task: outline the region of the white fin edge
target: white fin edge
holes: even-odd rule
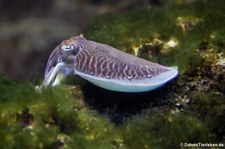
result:
[[[82,72],[75,70],[75,74],[76,74],[88,81],[102,88],[114,91],[123,92],[141,92],[150,91],[162,86],[163,85],[169,81],[174,78],[178,75],[178,68],[176,67],[171,67],[171,70],[160,75],[159,76],[148,79],[142,80],[134,80],[128,81],[130,80],[124,80],[108,79],[94,76],[82,73]]]

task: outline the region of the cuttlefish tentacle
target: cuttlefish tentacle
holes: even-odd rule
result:
[[[142,59],[118,50],[110,46],[85,39],[83,36],[76,36],[62,42],[51,54],[46,67],[45,76],[44,86],[50,85],[51,81],[53,85],[58,83],[53,82],[55,78],[58,72],[60,72],[66,75],[72,73],[76,74],[94,84],[100,87],[110,90],[124,92],[138,92],[149,91],[158,88],[172,79],[179,73],[177,67],[168,67]]]

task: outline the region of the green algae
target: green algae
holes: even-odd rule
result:
[[[87,146],[98,148],[99,146],[96,142],[100,144],[108,144],[106,138],[112,139],[110,132],[112,131],[113,125],[109,123],[108,119],[96,114],[85,107],[83,101],[78,98],[74,99],[74,98],[68,89],[61,88],[47,89],[40,92],[35,91],[35,86],[28,83],[18,83],[1,78],[0,87],[1,94],[0,107],[0,111],[1,117],[0,122],[1,132],[0,130],[1,143],[0,141],[1,148],[58,148],[63,145],[67,148],[90,148]],[[105,130],[100,131],[103,127]]]
[[[87,107],[82,99],[76,98],[81,96],[74,96],[69,87],[48,88],[40,93],[35,91],[33,84],[15,82],[4,79],[1,79],[1,84],[2,98],[6,100],[0,100],[0,111],[1,115],[0,124],[1,129],[0,134],[1,140],[0,144],[2,148],[77,148],[121,148],[121,149],[142,147],[140,148],[179,148],[179,144],[183,142],[197,142],[214,141],[223,136],[225,130],[222,126],[224,113],[224,100],[220,97],[213,95],[213,98],[203,95],[199,92],[194,95],[197,103],[183,108],[184,113],[174,107],[163,107],[157,110],[147,109],[138,114],[126,119],[122,124],[116,125],[111,121],[107,115],[101,114]],[[16,100],[11,100],[14,98],[11,89],[17,90],[18,95],[23,94],[23,96],[17,96]],[[205,118],[202,118],[195,114],[198,113]],[[214,135],[209,137],[209,133]]]
[[[110,148],[122,149],[143,148],[181,148],[180,143],[225,143],[225,130],[224,126],[225,106],[225,67],[224,63],[225,45],[224,32],[225,16],[221,13],[224,8],[224,2],[220,0],[212,2],[204,0],[190,3],[178,3],[169,2],[161,7],[139,9],[117,15],[107,14],[99,17],[85,30],[84,34],[86,38],[111,45],[117,48],[140,57],[169,66],[178,65],[180,73],[179,77],[166,87],[160,89],[151,94],[146,93],[146,96],[136,95],[142,97],[148,97],[150,104],[134,114],[132,113],[127,117],[121,118],[120,123],[115,123],[110,117],[114,109],[109,107],[108,112],[100,112],[94,108],[89,106],[82,87],[88,84],[76,78],[70,78],[66,82],[67,86],[63,85],[53,88],[47,88],[41,92],[36,92],[34,83],[24,82],[17,82],[0,77],[0,144],[1,148],[35,148],[46,149],[95,148],[109,149]],[[127,106],[136,106],[131,105],[133,101],[129,101],[122,99],[133,95],[119,95],[114,97],[120,97],[120,100],[127,102]],[[77,82],[80,86],[68,86],[68,81]],[[107,91],[108,95],[113,95],[116,93]],[[139,100],[140,104],[147,104]],[[153,99],[159,103],[154,104]],[[108,100],[106,95],[105,99],[100,100]],[[166,103],[162,103],[165,99]]]
[[[141,117],[138,117],[130,121],[129,124],[125,126],[124,141],[128,148],[179,148],[180,143],[185,142],[205,141],[206,132],[204,124],[197,119],[192,116],[187,114],[177,113],[176,114],[172,112],[166,113],[166,111],[155,114],[147,115],[146,114],[151,114],[147,111],[146,113],[142,113],[145,115],[145,118]],[[133,139],[137,137],[139,139]]]
[[[165,4],[164,8],[155,7],[135,10],[133,11],[115,15],[108,14],[99,17],[85,30],[84,35],[89,39],[93,39],[93,40],[111,45],[126,52],[134,54],[135,47],[143,47],[146,45],[159,46],[153,41],[157,40],[164,45],[171,39],[175,38],[178,42],[178,45],[172,48],[177,52],[168,55],[173,58],[168,59],[162,54],[157,54],[160,59],[165,59],[160,62],[166,65],[178,65],[181,71],[186,70],[189,62],[198,46],[199,43],[210,38],[211,34],[214,34],[216,39],[224,44],[224,15],[221,13],[224,9],[224,2],[220,0],[214,2],[199,0],[201,1],[196,1],[187,5],[178,5],[173,3]],[[148,57],[145,56],[148,60],[157,61],[157,59],[150,56]],[[158,47],[158,52],[163,51],[163,46]],[[185,57],[181,56],[185,54]]]

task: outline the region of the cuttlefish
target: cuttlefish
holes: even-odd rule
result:
[[[49,85],[53,86],[58,85],[61,79],[57,79],[57,74],[64,74],[65,76],[69,75],[73,73],[90,82],[102,88],[114,91],[125,92],[141,92],[153,90],[163,85],[178,75],[178,71],[177,67],[168,67],[142,59],[138,57],[129,54],[116,49],[108,45],[88,40],[82,35],[76,36],[64,41],[55,48],[49,57],[45,71],[44,80],[41,87],[44,87]]]

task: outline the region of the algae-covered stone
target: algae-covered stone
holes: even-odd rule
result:
[[[110,124],[108,118],[97,114],[84,106],[83,99],[79,99],[76,97],[83,97],[78,95],[73,97],[69,89],[60,87],[56,88],[47,88],[40,93],[40,92],[35,91],[35,87],[31,84],[11,81],[0,77],[0,90],[1,94],[0,105],[0,125],[1,129],[0,134],[1,141],[0,142],[1,148],[61,148],[59,147],[68,148],[96,148],[99,146],[110,146],[110,143],[113,139],[112,132],[113,124]],[[99,141],[99,145],[95,144]]]
[[[187,70],[188,65],[197,49],[199,48],[199,44],[205,41],[212,40],[209,38],[213,35],[215,40],[224,44],[224,15],[221,13],[224,9],[224,2],[220,0],[216,2],[206,1],[201,0],[185,5],[179,5],[172,3],[165,4],[164,8],[151,8],[140,9],[122,14],[112,15],[108,14],[99,17],[85,30],[84,34],[88,39],[92,39],[99,42],[105,43],[132,54],[140,56],[152,61],[156,61],[165,65],[178,65],[181,72]]]

